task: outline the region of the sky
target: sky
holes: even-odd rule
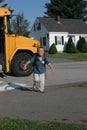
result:
[[[35,22],[36,17],[42,17],[46,14],[43,13],[46,11],[45,7],[45,3],[49,3],[51,1],[49,0],[4,0],[6,1],[4,2],[8,4],[8,8],[9,7],[15,11],[12,13],[17,14],[23,12],[25,17],[30,23],[30,27],[32,27],[34,20]]]

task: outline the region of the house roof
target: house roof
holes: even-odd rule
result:
[[[61,18],[61,21],[59,25],[58,22],[52,18],[48,17],[38,17],[39,21],[44,25],[49,32],[69,32],[71,34],[87,34],[87,24],[83,21],[79,19],[67,19]]]

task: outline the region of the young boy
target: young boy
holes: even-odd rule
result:
[[[45,65],[47,64],[51,70],[52,73],[54,73],[54,69],[52,65],[48,60],[45,55],[45,53],[44,48],[40,47],[37,49],[37,52],[28,62],[24,64],[24,70],[26,70],[28,65],[28,64],[32,64],[34,69],[34,88],[38,88],[40,92],[42,92],[43,93],[45,89],[45,72],[46,70]]]

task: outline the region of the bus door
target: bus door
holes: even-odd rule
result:
[[[4,25],[4,17],[0,17],[0,66],[2,66],[2,70],[6,69],[5,68],[5,38]],[[0,71],[1,71],[1,70],[0,69]]]

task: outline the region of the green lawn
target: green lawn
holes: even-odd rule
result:
[[[83,125],[69,124],[58,123],[54,123],[52,122],[53,123],[49,122],[51,123],[45,122],[46,123],[42,122],[36,122],[23,120],[13,119],[0,119],[0,130],[87,130],[87,125]]]
[[[78,60],[82,61],[86,61],[87,59],[87,53],[76,53],[74,54],[64,53],[50,54],[46,53],[47,56],[50,57],[62,58],[67,59]]]

